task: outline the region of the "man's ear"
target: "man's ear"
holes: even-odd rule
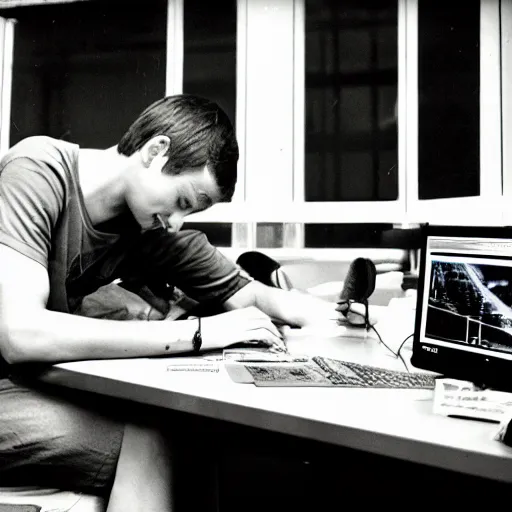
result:
[[[140,150],[140,154],[144,167],[150,167],[155,158],[164,158],[170,146],[170,141],[169,137],[163,135],[159,135],[152,138],[145,143]]]

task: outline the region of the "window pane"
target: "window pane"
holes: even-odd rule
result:
[[[398,60],[397,43],[398,25],[397,0],[383,0],[377,3],[370,0],[306,0],[306,111],[305,200],[310,201],[351,201],[396,200],[398,196],[397,170],[397,106]]]
[[[284,239],[284,225],[281,223],[258,223],[256,231],[256,247],[261,248],[279,248],[283,247]]]
[[[0,15],[18,19],[15,32],[11,129],[11,145],[30,135],[42,134],[71,141],[87,147],[104,148],[116,144],[129,125],[144,108],[165,94],[167,0],[155,0],[143,3],[136,13],[121,0],[91,0],[91,1],[56,5],[30,6],[0,11]]]
[[[479,98],[480,94],[480,0],[468,0],[462,4],[456,0],[437,2],[420,0],[418,15],[419,144],[419,199],[476,196],[480,195],[480,136],[479,132],[480,116]]]
[[[390,247],[383,242],[383,233],[392,229],[392,225],[384,224],[305,224],[305,247],[312,248],[371,248]]]
[[[236,0],[217,0],[213,2],[205,2],[201,0],[184,0],[184,61],[183,92],[194,94],[206,97],[215,101],[222,107],[235,125],[236,103],[236,57],[237,17]]]
[[[201,231],[206,235],[211,244],[217,247],[231,247],[232,243],[232,224],[228,223],[193,223],[185,222],[182,229],[189,229]]]

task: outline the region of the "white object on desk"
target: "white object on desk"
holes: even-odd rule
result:
[[[495,422],[499,422],[512,411],[512,393],[505,392],[489,389],[480,389],[471,382],[446,378],[437,380],[434,395],[433,413],[447,416],[455,416],[487,420]]]
[[[170,372],[211,372],[218,373],[220,370],[220,365],[218,361],[211,361],[203,359],[199,359],[189,358],[191,359],[174,360],[170,360],[165,371]]]

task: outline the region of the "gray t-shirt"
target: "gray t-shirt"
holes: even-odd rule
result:
[[[72,313],[79,305],[82,298],[116,278],[110,271],[126,252],[132,250],[140,235],[140,228],[129,214],[117,220],[116,229],[105,232],[92,225],[86,209],[79,184],[78,165],[79,147],[75,144],[45,136],[34,136],[23,140],[11,148],[0,161],[0,242],[10,247],[43,265],[48,271],[50,283],[49,309]],[[181,289],[197,301],[216,300],[223,302],[251,280],[240,272],[239,268],[208,243],[202,234],[184,231],[175,235],[173,245],[180,262],[192,260],[190,265],[183,265]]]

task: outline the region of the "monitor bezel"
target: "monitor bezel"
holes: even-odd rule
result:
[[[512,391],[512,360],[503,359],[490,353],[486,355],[449,347],[430,346],[421,342],[421,314],[423,306],[425,269],[427,257],[427,241],[429,236],[507,238],[512,241],[512,226],[464,226],[424,224],[421,229],[420,263],[416,305],[415,326],[411,362],[413,366],[419,369],[432,371],[448,378],[470,381],[481,387]]]

